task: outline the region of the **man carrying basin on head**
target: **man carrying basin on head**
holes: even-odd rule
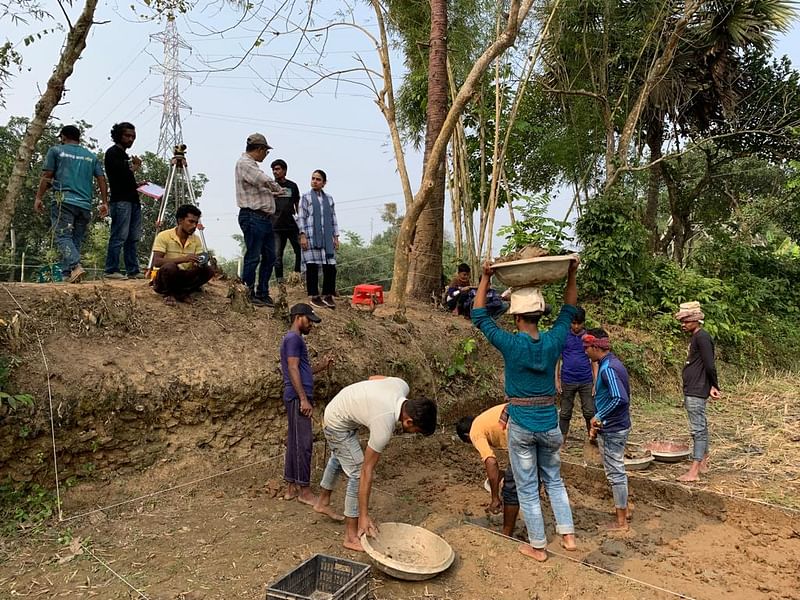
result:
[[[503,355],[505,366],[505,392],[510,406],[500,419],[508,425],[509,456],[516,484],[520,505],[529,535],[530,544],[521,544],[520,552],[539,561],[545,561],[547,541],[539,495],[539,476],[543,481],[556,519],[556,531],[562,535],[562,546],[568,550],[576,549],[573,519],[567,492],[560,473],[560,448],[563,442],[563,436],[558,426],[558,415],[555,404],[555,367],[563,349],[570,326],[576,314],[577,295],[576,276],[578,261],[575,257],[570,264],[562,309],[552,328],[546,332],[539,332],[538,324],[547,307],[539,289],[525,288],[512,293],[510,313],[514,315],[518,333],[514,334],[501,329],[489,315],[485,307],[487,293],[494,270],[487,262],[483,266],[483,275],[473,304],[472,321]]]
[[[508,449],[507,428],[502,425],[501,417],[508,404],[501,404],[490,408],[476,417],[468,416],[461,419],[456,426],[457,435],[463,442],[472,443],[481,456],[490,486],[491,500],[486,512],[493,514],[503,513],[503,523],[502,534],[512,537],[519,509],[519,503],[513,473],[510,466],[503,474],[500,470],[494,449]]]
[[[404,433],[421,433],[429,437],[436,429],[437,405],[430,399],[408,399],[409,386],[403,379],[376,375],[367,380],[344,387],[326,406],[323,419],[324,435],[332,452],[320,484],[322,490],[314,510],[330,515],[330,498],[339,475],[343,471],[348,478],[344,507],[345,529],[344,548],[363,552],[360,538],[363,533],[373,537],[378,531],[369,515],[368,509],[374,471],[380,457],[399,423]],[[366,450],[362,451],[358,436],[358,431],[361,426],[368,428],[369,434]]]

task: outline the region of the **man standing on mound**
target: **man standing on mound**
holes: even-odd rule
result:
[[[395,377],[373,376],[369,380],[356,383],[343,388],[326,407],[324,414],[324,435],[332,452],[320,484],[322,489],[315,511],[331,515],[330,498],[339,475],[343,471],[348,478],[344,507],[345,525],[344,547],[357,551],[364,551],[359,538],[363,534],[374,536],[378,530],[369,515],[368,510],[374,470],[399,421],[404,433],[421,433],[427,437],[435,432],[437,418],[437,406],[431,399],[408,399],[409,387],[404,380]],[[361,426],[368,428],[369,435],[366,449],[363,453],[358,437],[358,431]]]
[[[281,368],[284,382],[284,402],[287,412],[288,425],[285,460],[284,478],[288,485],[284,500],[291,500],[296,498],[302,503],[312,506],[316,504],[317,498],[310,489],[311,464],[313,445],[312,415],[313,411],[313,374],[331,366],[333,359],[327,358],[314,370],[310,364],[307,347],[303,337],[311,332],[313,325],[322,321],[308,304],[300,303],[293,306],[290,311],[291,327],[282,340],[280,351]],[[334,518],[343,519],[342,517],[329,513]]]
[[[552,328],[544,333],[539,333],[538,322],[547,309],[541,292],[533,287],[512,292],[510,313],[514,315],[518,333],[513,334],[500,328],[489,315],[485,307],[493,269],[487,262],[483,267],[483,273],[473,305],[472,321],[503,355],[505,366],[505,392],[509,406],[501,418],[508,426],[509,455],[521,510],[528,530],[530,544],[521,544],[518,551],[538,561],[545,561],[547,541],[539,493],[539,476],[544,483],[556,521],[556,531],[562,535],[562,546],[567,550],[576,550],[573,519],[567,491],[560,474],[560,448],[564,439],[558,425],[558,415],[555,404],[555,368],[563,349],[570,326],[576,315],[577,294],[576,277],[578,262],[576,258],[570,264],[562,309]]]
[[[703,330],[704,314],[698,302],[689,302],[680,305],[680,309],[674,317],[681,323],[681,329],[691,335],[687,359],[682,373],[684,400],[693,439],[693,461],[689,471],[677,480],[685,482],[695,482],[700,480],[700,474],[708,471],[709,434],[706,413],[706,405],[709,399],[721,399],[715,364],[714,342],[709,333]]]

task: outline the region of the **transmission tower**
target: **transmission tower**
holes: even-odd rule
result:
[[[174,19],[168,19],[165,30],[156,34],[151,34],[151,39],[162,42],[164,47],[164,57],[163,64],[152,69],[163,74],[164,87],[161,95],[151,97],[150,100],[163,105],[163,109],[157,153],[163,158],[168,159],[173,155],[173,150],[176,145],[183,143],[183,137],[180,113],[181,109],[192,109],[189,105],[181,99],[179,85],[181,79],[191,79],[181,70],[180,49],[191,51],[191,47],[180,37]]]

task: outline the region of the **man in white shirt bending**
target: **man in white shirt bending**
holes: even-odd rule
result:
[[[314,509],[329,516],[334,514],[330,504],[331,493],[342,470],[348,478],[344,507],[345,525],[344,548],[363,552],[360,537],[363,533],[373,537],[378,530],[367,513],[374,471],[381,454],[391,438],[399,421],[404,433],[421,433],[429,437],[436,430],[437,408],[434,401],[426,399],[408,399],[409,387],[404,380],[395,377],[373,376],[369,380],[356,383],[342,389],[326,407],[324,414],[324,433],[331,452],[320,486],[322,490]],[[358,438],[358,429],[363,426],[369,429],[369,439],[364,453]]]

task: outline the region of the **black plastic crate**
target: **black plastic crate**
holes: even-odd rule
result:
[[[306,561],[274,583],[267,589],[266,600],[366,600],[370,598],[369,589],[369,577],[370,569],[368,565],[340,558],[317,554]]]

